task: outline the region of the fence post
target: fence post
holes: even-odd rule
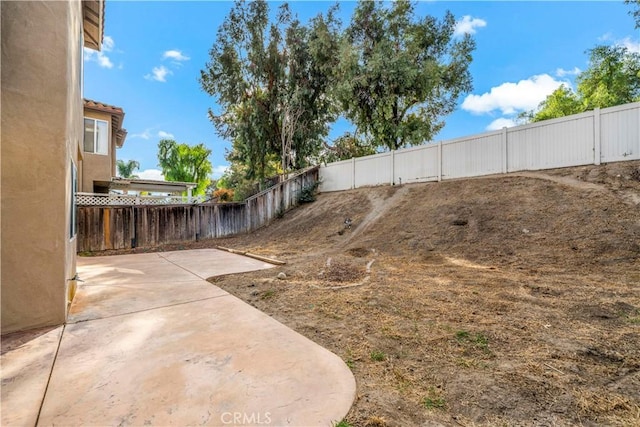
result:
[[[391,166],[390,168],[391,172],[390,181],[390,185],[395,185],[395,150],[391,150]]]
[[[600,108],[596,107],[593,111],[594,131],[594,165],[600,165],[601,161],[601,133],[600,129],[601,125],[601,119]]]
[[[355,164],[355,158],[353,157],[351,158],[352,172],[352,180],[351,189],[355,189],[355,177],[356,173]]]
[[[507,174],[508,170],[508,150],[507,131],[507,127],[503,127],[502,130],[502,137],[503,156],[502,172]]]
[[[438,144],[437,156],[438,158],[438,168],[437,166],[438,172],[438,182],[442,181],[442,141],[439,141]]]

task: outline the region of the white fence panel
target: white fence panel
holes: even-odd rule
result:
[[[504,151],[502,139],[503,135],[503,131],[493,132],[493,133],[480,135],[468,138],[451,141],[442,144],[442,179],[448,179],[477,176],[499,173],[503,172],[503,157]]]
[[[573,116],[568,120],[564,118],[545,121],[508,130],[508,142],[507,146],[508,160],[508,171],[535,170],[583,165],[594,163],[594,129],[593,112]]]
[[[635,103],[606,109],[601,111],[601,124],[600,128],[601,142],[601,162],[607,162],[640,159],[640,103]]]
[[[537,170],[640,159],[640,102],[570,116],[467,137],[435,144],[429,144],[326,165],[319,170],[322,181],[320,191],[334,191],[369,186],[425,181],[458,178],[524,170]]]
[[[347,160],[328,164],[325,166],[321,167],[321,173],[320,177],[321,181],[319,188],[320,191],[339,191],[353,188],[353,160]]]
[[[439,157],[438,153],[439,147],[435,144],[428,145],[415,147],[396,151],[394,157],[394,175],[393,182],[398,184],[403,183],[433,181],[439,180]]]
[[[392,152],[363,157],[355,159],[355,188],[366,186],[375,186],[388,184],[392,184]]]

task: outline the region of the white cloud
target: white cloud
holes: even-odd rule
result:
[[[102,46],[102,51],[106,52],[110,52],[114,49],[115,43],[112,37],[110,36],[104,36]]]
[[[168,50],[163,53],[163,59],[171,59],[175,61],[186,61],[190,59],[191,58],[185,55],[179,50]]]
[[[550,94],[560,86],[568,83],[557,80],[547,74],[533,76],[515,83],[507,82],[493,88],[488,92],[481,95],[468,95],[462,103],[462,109],[476,114],[489,113],[499,109],[503,114],[514,114],[519,111],[524,111],[534,109]]]
[[[109,36],[105,36],[103,40],[102,47],[102,51],[97,51],[87,48],[83,48],[83,57],[86,62],[96,62],[100,67],[105,68],[111,69],[114,65],[110,58],[106,54],[106,52],[112,52],[115,45],[113,38]]]
[[[478,18],[474,18],[469,15],[465,15],[462,19],[456,22],[454,30],[454,36],[461,36],[465,34],[475,34],[477,28],[481,28],[486,26],[488,24],[485,20]]]
[[[166,76],[169,75],[173,74],[173,72],[165,67],[166,66],[158,66],[160,67],[155,67],[152,69],[152,73],[150,74],[145,75],[144,78],[148,80],[153,80],[161,82],[166,82]]]
[[[485,129],[489,131],[502,129],[504,127],[512,127],[517,125],[517,123],[512,119],[506,118],[502,117],[504,118],[499,118],[491,122]]]
[[[221,165],[217,166],[214,166],[212,174],[213,179],[218,179],[223,176],[225,172],[229,169],[229,165]]]
[[[558,68],[556,71],[556,76],[561,77],[561,78],[570,75],[578,75],[582,70],[575,66],[573,70],[566,70],[562,68]]]
[[[143,132],[130,135],[129,138],[141,138],[147,140],[151,138],[151,129],[145,129]]]
[[[159,138],[166,139],[173,139],[174,137],[174,135],[173,134],[160,130],[157,135]]]
[[[147,169],[143,171],[142,171],[137,174],[138,175],[140,179],[157,180],[164,180],[164,177],[161,170],[153,169]]]
[[[636,53],[640,53],[640,39],[639,41],[635,41],[631,39],[632,38],[628,36],[623,39],[616,42],[617,45],[626,47],[627,48],[629,52]]]

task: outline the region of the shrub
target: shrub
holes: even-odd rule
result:
[[[232,189],[221,188],[213,192],[213,197],[218,199],[221,202],[232,202],[234,198],[234,190]]]
[[[298,200],[299,203],[308,203],[316,201],[316,193],[320,183],[318,180],[314,182],[306,185],[301,189],[300,194]]]

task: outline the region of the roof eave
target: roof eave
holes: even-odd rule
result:
[[[104,0],[82,0],[83,18],[84,46],[97,51],[101,50],[104,33]]]

